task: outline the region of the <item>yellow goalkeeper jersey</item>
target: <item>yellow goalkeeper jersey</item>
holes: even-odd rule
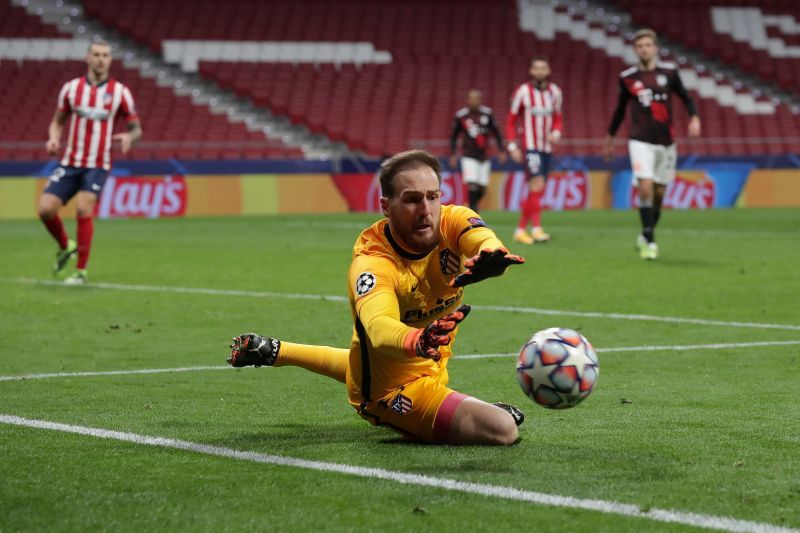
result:
[[[475,255],[482,249],[494,249],[504,245],[473,210],[459,206],[441,206],[439,245],[428,254],[413,254],[400,247],[394,239],[386,219],[380,220],[362,232],[355,243],[348,277],[350,306],[354,321],[354,331],[351,343],[347,382],[350,403],[358,408],[380,400],[420,377],[433,376],[445,386],[448,380],[447,365],[452,352],[450,346],[440,347],[441,358],[439,362],[415,356],[413,341],[418,329],[453,311],[461,304],[464,289],[450,287],[449,282],[462,271],[464,259]],[[455,338],[456,330],[450,336]]]

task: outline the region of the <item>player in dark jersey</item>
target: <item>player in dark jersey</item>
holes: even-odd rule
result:
[[[659,54],[656,33],[649,29],[642,29],[635,33],[633,40],[634,50],[639,59],[639,64],[626,69],[620,74],[618,102],[609,127],[604,148],[604,154],[607,160],[612,158],[614,137],[624,119],[627,106],[631,111],[631,123],[629,148],[634,184],[637,188],[642,231],[635,243],[642,259],[655,260],[658,256],[658,249],[653,231],[659,219],[665,190],[668,184],[674,179],[677,155],[672,133],[672,111],[671,94],[676,94],[683,102],[690,116],[688,131],[690,137],[700,136],[701,125],[694,102],[683,85],[675,64],[657,61]]]
[[[457,111],[454,118],[450,144],[451,153],[450,164],[451,168],[455,168],[458,162],[457,145],[459,137],[463,138],[461,146],[462,153],[461,162],[462,178],[468,187],[469,203],[470,208],[477,212],[479,202],[484,195],[489,182],[491,163],[487,156],[487,151],[490,134],[494,136],[498,147],[501,151],[504,145],[502,137],[498,129],[491,109],[481,105],[482,93],[474,88],[467,93],[467,106]],[[502,150],[498,157],[501,163],[505,162],[506,154]]]

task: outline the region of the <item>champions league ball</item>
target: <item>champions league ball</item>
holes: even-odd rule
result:
[[[589,396],[597,382],[599,374],[599,361],[595,351],[587,339],[574,330],[561,328],[550,328],[534,334],[520,350],[517,365],[517,377],[523,392],[536,403],[550,409],[563,409],[573,407]]]

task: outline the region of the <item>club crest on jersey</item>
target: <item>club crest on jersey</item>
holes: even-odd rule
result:
[[[443,275],[452,275],[459,271],[461,264],[459,256],[448,249],[440,251],[440,265]]]
[[[411,399],[400,394],[394,398],[390,406],[392,410],[401,415],[403,415],[411,411],[413,405]]]
[[[666,75],[662,74],[658,74],[656,77],[656,81],[658,85],[663,87],[666,86],[668,81]]]
[[[489,121],[489,120],[488,116],[484,115],[483,114],[480,118],[480,121],[481,125],[488,125]]]
[[[357,296],[363,296],[370,292],[374,288],[376,281],[375,276],[370,272],[362,272],[358,277],[355,286]]]

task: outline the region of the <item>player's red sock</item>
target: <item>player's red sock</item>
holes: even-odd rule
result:
[[[526,230],[527,224],[530,217],[530,210],[529,205],[528,198],[527,198],[521,202],[520,207],[521,212],[518,224],[518,229]]]
[[[77,217],[77,232],[78,258],[76,268],[80,270],[85,269],[88,261],[93,235],[93,220],[92,216],[80,217]]]
[[[42,217],[40,218],[48,231],[58,243],[61,249],[66,249],[68,244],[68,238],[64,228],[63,222],[58,214],[49,219]]]
[[[541,202],[542,192],[535,192],[531,191],[526,202],[528,204],[529,220],[534,228],[541,226]]]

